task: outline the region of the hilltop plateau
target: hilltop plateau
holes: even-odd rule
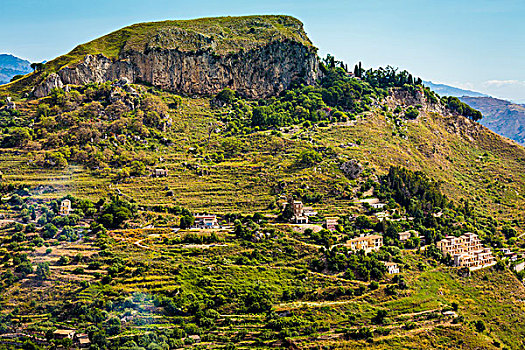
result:
[[[37,97],[47,96],[53,88],[60,88],[68,84],[99,83],[124,78],[131,82],[149,84],[163,89],[191,94],[215,94],[226,88],[234,89],[246,97],[259,98],[278,93],[289,87],[292,82],[314,83],[318,73],[316,50],[312,45],[305,33],[301,22],[289,16],[249,16],[245,17],[227,17],[137,24],[127,27],[85,44],[79,46],[69,53],[45,64],[40,71],[12,86],[13,90],[27,91],[28,85],[34,88],[32,92]]]

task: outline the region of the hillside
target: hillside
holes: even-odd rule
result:
[[[72,53],[47,63],[36,73],[0,89],[0,93],[12,99],[0,102],[0,273],[0,347],[53,348],[89,341],[92,349],[265,348],[482,349],[522,349],[525,345],[524,272],[515,272],[525,248],[525,149],[478,123],[480,113],[453,97],[440,97],[407,72],[391,68],[365,69],[359,64],[354,74],[347,71],[347,65],[331,56],[319,60],[298,19],[280,16],[252,16],[152,23],[131,26],[74,49]],[[204,79],[181,86],[166,86],[105,74],[126,57],[171,52],[187,56],[186,71],[199,71],[201,55],[247,68],[238,72],[238,82],[224,85]],[[496,260],[480,270],[454,266],[451,255],[438,249],[438,242],[448,235],[459,236],[474,232]],[[220,32],[225,41],[203,50],[177,36],[154,47],[165,31],[204,41]],[[268,70],[265,80],[281,79],[282,85],[262,85],[253,93],[268,92],[263,99],[235,89]],[[271,54],[271,60],[257,68],[237,43],[251,51]],[[23,93],[34,91],[53,74],[62,83],[41,96]],[[297,201],[309,209],[308,223],[294,223]],[[286,79],[300,67],[313,67],[309,80]],[[350,243],[374,237],[382,244],[358,250]],[[98,79],[67,83],[72,73]],[[160,60],[156,69],[170,71],[171,63]],[[505,255],[503,247],[517,253],[515,262]],[[60,338],[72,330],[79,335],[72,340]]]
[[[482,112],[484,117],[481,123],[498,134],[508,137],[522,145],[525,145],[525,107],[508,101],[489,97],[481,97],[477,98],[464,96],[459,99],[476,109]]]
[[[33,71],[30,66],[30,62],[8,54],[0,54],[0,85],[8,83],[14,76],[19,75],[24,75]]]

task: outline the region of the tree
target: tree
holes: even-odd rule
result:
[[[120,319],[116,317],[111,317],[106,323],[106,331],[108,335],[113,336],[111,335],[116,335],[120,333],[121,325]]]
[[[30,67],[32,68],[34,72],[37,72],[42,70],[44,66],[44,64],[42,63],[31,63]]]
[[[321,162],[323,160],[322,159],[321,155],[317,152],[313,150],[303,150],[299,155],[297,159],[297,164],[304,167],[310,167],[315,165]]]
[[[15,267],[15,272],[19,273],[23,276],[25,277],[25,276],[34,272],[33,268],[30,262],[26,261],[25,261]]]
[[[50,271],[49,264],[50,263],[44,262],[37,264],[36,273],[37,277],[42,280],[43,280],[47,279],[50,275]]]
[[[502,232],[507,240],[508,239],[518,236],[517,235],[517,231],[513,228],[509,226],[505,226],[502,228]]]
[[[378,324],[383,324],[384,321],[387,315],[387,312],[388,311],[380,309],[382,310],[378,310],[375,317],[372,320],[373,323]]]
[[[481,320],[477,320],[479,321],[476,321],[474,325],[475,325],[476,330],[480,333],[483,333],[481,332],[485,331],[486,327],[483,321]]]
[[[45,239],[49,239],[54,237],[58,232],[58,228],[54,225],[52,223],[48,223],[44,225],[43,230],[43,238]]]
[[[189,215],[185,215],[181,217],[180,222],[180,227],[181,229],[185,229],[189,228],[194,225],[195,218],[191,214]]]
[[[419,111],[414,106],[410,106],[405,112],[405,117],[408,119],[416,119],[419,115]]]
[[[224,89],[216,95],[216,99],[226,104],[231,104],[235,101],[235,97],[236,93],[232,89],[226,88]]]

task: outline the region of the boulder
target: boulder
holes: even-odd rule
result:
[[[356,179],[362,173],[363,169],[363,167],[356,161],[358,160],[351,160],[349,161],[341,164],[340,169],[341,170],[342,170],[346,177],[352,180]]]
[[[44,81],[44,82],[39,85],[36,86],[33,91],[33,95],[38,98],[44,97],[49,95],[54,88],[63,88],[65,84],[64,84],[62,79],[58,74],[54,73],[51,73]]]

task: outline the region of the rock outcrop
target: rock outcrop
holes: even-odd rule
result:
[[[351,160],[349,161],[341,164],[340,166],[340,170],[344,173],[346,177],[352,180],[356,179],[362,173],[363,169],[363,167],[356,161],[358,160]]]
[[[121,50],[117,58],[110,58],[102,54],[86,54],[80,62],[68,65],[47,77],[44,82],[36,87],[33,92],[36,97],[47,96],[53,88],[70,84],[79,85],[95,82],[100,83],[125,78],[134,83],[146,83],[166,90],[190,94],[208,95],[217,93],[227,87],[248,98],[262,98],[277,94],[290,86],[296,80],[310,85],[317,79],[319,70],[316,48],[300,40],[279,36],[274,40],[258,41],[246,50],[242,48],[228,52],[218,50],[213,38],[208,36],[197,36],[192,32],[188,32],[188,37],[202,41],[202,48],[188,50],[178,48],[173,40],[163,46],[158,44],[159,39],[155,37],[155,46],[150,43],[143,46],[125,44],[125,49]],[[176,39],[182,41],[184,29],[177,29]],[[297,30],[303,33],[302,26]]]

